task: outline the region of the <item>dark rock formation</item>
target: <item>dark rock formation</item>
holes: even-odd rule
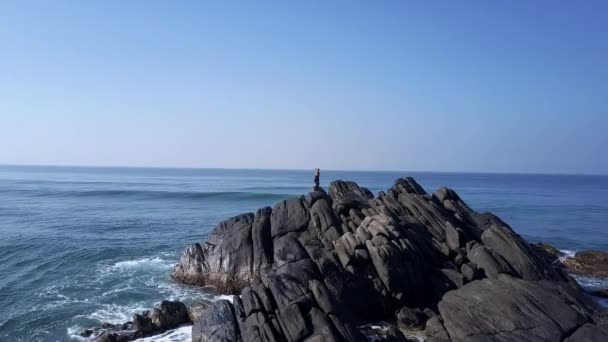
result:
[[[572,335],[564,340],[564,342],[571,342],[594,341],[605,341],[608,334],[608,325],[597,325],[588,323],[583,326],[575,331]]]
[[[403,306],[397,313],[397,318],[399,326],[405,328],[412,328],[410,327],[418,328],[423,327],[424,322],[426,321],[427,317],[420,309],[416,308],[410,308]]]
[[[603,289],[598,289],[589,291],[589,295],[590,294],[593,296],[604,298],[608,298],[608,288],[601,288]]]
[[[241,341],[233,307],[227,300],[222,300],[215,303],[209,308],[203,312],[199,318],[194,324],[192,330],[192,342],[213,341]]]
[[[558,261],[560,257],[566,256],[563,253],[553,246],[542,242],[532,243],[531,245],[536,251],[545,261],[547,263],[553,263]]]
[[[187,307],[182,302],[162,301],[159,307],[154,309],[134,314],[132,321],[121,324],[114,324],[106,323],[99,327],[83,331],[80,335],[96,341],[105,342],[125,342],[161,333],[167,330],[173,329],[185,324],[191,323]]]
[[[327,194],[322,190],[281,202],[272,209],[263,207],[254,214],[240,215],[220,223],[211,233],[207,242],[196,243],[185,250],[171,275],[174,279],[190,284],[215,286],[222,293],[240,293],[233,302],[219,301],[199,316],[193,327],[193,341],[359,341],[365,338],[356,327],[375,321],[400,322],[402,326],[425,326],[426,337],[432,341],[560,341],[580,335],[593,341],[608,340],[608,336],[595,317],[599,306],[582,295],[582,291],[570,277],[552,264],[543,252],[527,243],[504,222],[492,214],[474,212],[452,189],[442,188],[430,195],[411,178],[398,179],[391,188],[375,197],[370,191],[352,182],[336,181],[331,183]],[[393,328],[383,339],[400,340],[404,337]]]

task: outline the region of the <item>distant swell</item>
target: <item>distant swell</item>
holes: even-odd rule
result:
[[[217,200],[217,199],[224,200],[267,200],[269,204],[275,201],[285,199],[292,196],[288,194],[245,192],[205,192],[183,191],[164,191],[142,190],[86,190],[82,191],[70,191],[52,192],[46,191],[36,194],[36,196],[57,197],[76,197],[99,198],[127,198],[152,200],[157,199],[198,200],[210,199]]]

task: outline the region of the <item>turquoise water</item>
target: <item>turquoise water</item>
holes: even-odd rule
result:
[[[149,308],[163,299],[193,300],[213,297],[196,289],[174,283],[169,278],[170,266],[176,262],[182,249],[190,243],[205,239],[210,230],[222,219],[307,192],[312,186],[313,171],[301,171],[54,167],[0,166],[0,341],[69,341],[77,331],[102,323],[127,321],[133,312]],[[505,220],[519,233],[531,241],[546,241],[564,250],[599,249],[608,251],[608,176],[576,176],[389,172],[321,171],[321,185],[325,187],[331,179],[353,180],[375,192],[389,188],[397,177],[414,176],[429,193],[443,184],[453,188],[476,210],[493,212]],[[582,279],[593,286],[608,286],[604,280]]]

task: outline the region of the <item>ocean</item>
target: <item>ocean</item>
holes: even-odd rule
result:
[[[144,168],[0,166],[0,341],[78,341],[78,331],[107,322],[119,323],[129,320],[134,312],[151,308],[165,298],[187,302],[216,299],[213,294],[172,282],[168,275],[184,247],[194,242],[205,240],[211,229],[223,219],[264,206],[271,206],[283,199],[308,192],[312,187],[313,171]],[[475,210],[493,212],[507,222],[521,235],[530,241],[544,241],[570,253],[585,249],[608,250],[608,176],[392,172],[321,171],[321,186],[326,187],[332,179],[352,180],[376,193],[389,187],[398,177],[413,176],[429,193],[444,185],[454,189]],[[146,341],[185,341],[189,339],[189,329],[182,329]],[[608,287],[606,279],[578,278],[587,287]]]

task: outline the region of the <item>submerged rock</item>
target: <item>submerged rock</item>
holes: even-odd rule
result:
[[[575,273],[597,277],[608,277],[608,253],[599,251],[587,250],[588,251],[577,252],[574,257],[568,257],[562,260],[567,269]]]
[[[176,328],[182,325],[191,323],[186,305],[178,301],[162,301],[159,307],[154,309],[134,314],[133,320],[122,324],[116,324],[104,323],[99,327],[84,330],[80,336],[89,338],[91,340],[103,342],[125,342],[161,333],[168,330]]]
[[[208,241],[196,243],[186,249],[172,272],[172,278],[189,284],[212,286],[224,293],[241,293],[232,300],[215,303],[195,320],[192,341],[365,341],[365,336],[355,327],[378,321],[393,322],[382,338],[386,340],[404,340],[396,325],[424,327],[429,341],[471,341],[492,340],[559,341],[579,334],[597,341],[608,340],[603,328],[596,328],[598,305],[586,297],[573,279],[556,267],[543,251],[527,243],[504,222],[492,214],[475,212],[452,189],[442,188],[430,195],[410,177],[397,180],[391,188],[375,197],[370,191],[352,182],[336,181],[331,183],[327,193],[322,190],[247,214],[237,216],[220,223],[210,235]]]

